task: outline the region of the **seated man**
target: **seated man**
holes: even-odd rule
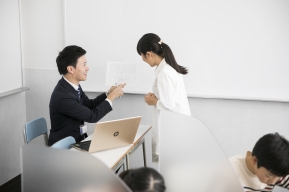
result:
[[[284,188],[289,188],[289,142],[285,138],[281,136],[277,133],[274,134],[267,134],[260,138],[255,145],[252,152],[249,151],[245,154],[241,155],[237,155],[229,158],[230,163],[232,164],[233,168],[238,176],[241,183],[246,192],[257,191],[261,192],[266,191],[273,191],[274,185],[278,185]]]
[[[106,114],[112,110],[112,101],[117,98],[123,95],[123,88],[126,84],[119,85],[118,87],[112,86],[108,92],[104,93],[93,99],[89,99],[85,94],[79,84],[80,81],[86,81],[88,70],[87,62],[85,57],[86,51],[80,47],[76,46],[66,46],[59,54],[56,60],[59,73],[64,76],[59,81],[54,90],[51,96],[49,107],[50,111],[51,126],[48,144],[50,146],[56,142],[68,136],[73,136],[78,143],[86,137],[87,137],[86,130],[84,123],[85,122],[95,123],[105,116]]]

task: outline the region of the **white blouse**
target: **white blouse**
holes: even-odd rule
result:
[[[153,146],[153,153],[159,154],[159,134],[160,120],[159,115],[161,110],[167,110],[175,112],[186,115],[191,116],[191,114],[187,96],[183,80],[182,74],[179,73],[167,63],[164,58],[157,67],[155,71],[155,79],[152,90],[154,94],[158,99],[156,106],[154,106],[153,122],[152,129],[152,137],[153,145],[155,145],[155,149]]]
[[[158,98],[157,107],[160,110],[168,110],[182,114],[186,115],[191,116],[191,114],[187,96],[183,80],[182,74],[179,73],[168,64],[166,63],[165,59],[163,59],[156,69],[155,72],[155,80],[153,86],[153,91],[154,95]]]

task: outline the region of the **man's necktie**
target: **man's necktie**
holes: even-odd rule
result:
[[[79,100],[80,100],[80,87],[77,87],[79,88],[75,91],[77,91]]]

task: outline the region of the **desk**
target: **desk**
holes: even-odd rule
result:
[[[108,150],[106,150],[94,153],[91,153],[92,156],[97,158],[100,160],[110,168],[115,171],[117,169],[123,164],[124,164],[124,160],[127,156],[126,155],[130,152],[133,147],[133,144],[131,144],[131,145],[123,147],[116,148]],[[126,166],[128,166],[128,163],[126,163]],[[128,161],[127,159],[126,162]]]
[[[133,147],[130,149],[129,153],[126,154],[126,156],[127,162],[126,160],[127,165],[127,169],[129,169],[129,155],[133,153],[141,144],[143,148],[143,155],[144,163],[144,167],[146,167],[146,159],[145,142],[145,137],[144,139],[145,134],[153,127],[146,125],[140,125],[136,134],[136,135],[135,139],[133,143]]]
[[[129,154],[133,153],[142,143],[143,148],[144,160],[145,167],[146,165],[145,146],[144,147],[145,141],[144,136],[151,128],[151,126],[147,125],[140,125],[136,134],[134,142],[130,145],[126,146],[98,152],[93,153],[89,154],[97,158],[103,162],[106,165],[113,170],[114,170],[118,169],[126,160],[126,169],[130,168],[129,167]],[[91,140],[92,136],[92,134],[84,140],[84,141],[89,140]],[[70,150],[82,152],[71,147],[71,149]]]

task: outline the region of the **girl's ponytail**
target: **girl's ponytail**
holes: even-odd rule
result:
[[[139,55],[143,54],[144,56],[147,52],[151,51],[159,56],[164,57],[166,62],[179,73],[184,75],[188,73],[188,69],[187,68],[177,64],[177,63],[173,54],[173,53],[170,48],[167,44],[162,42],[160,38],[160,37],[155,34],[151,33],[147,33],[149,34],[145,34],[139,41],[137,45],[137,51]]]

